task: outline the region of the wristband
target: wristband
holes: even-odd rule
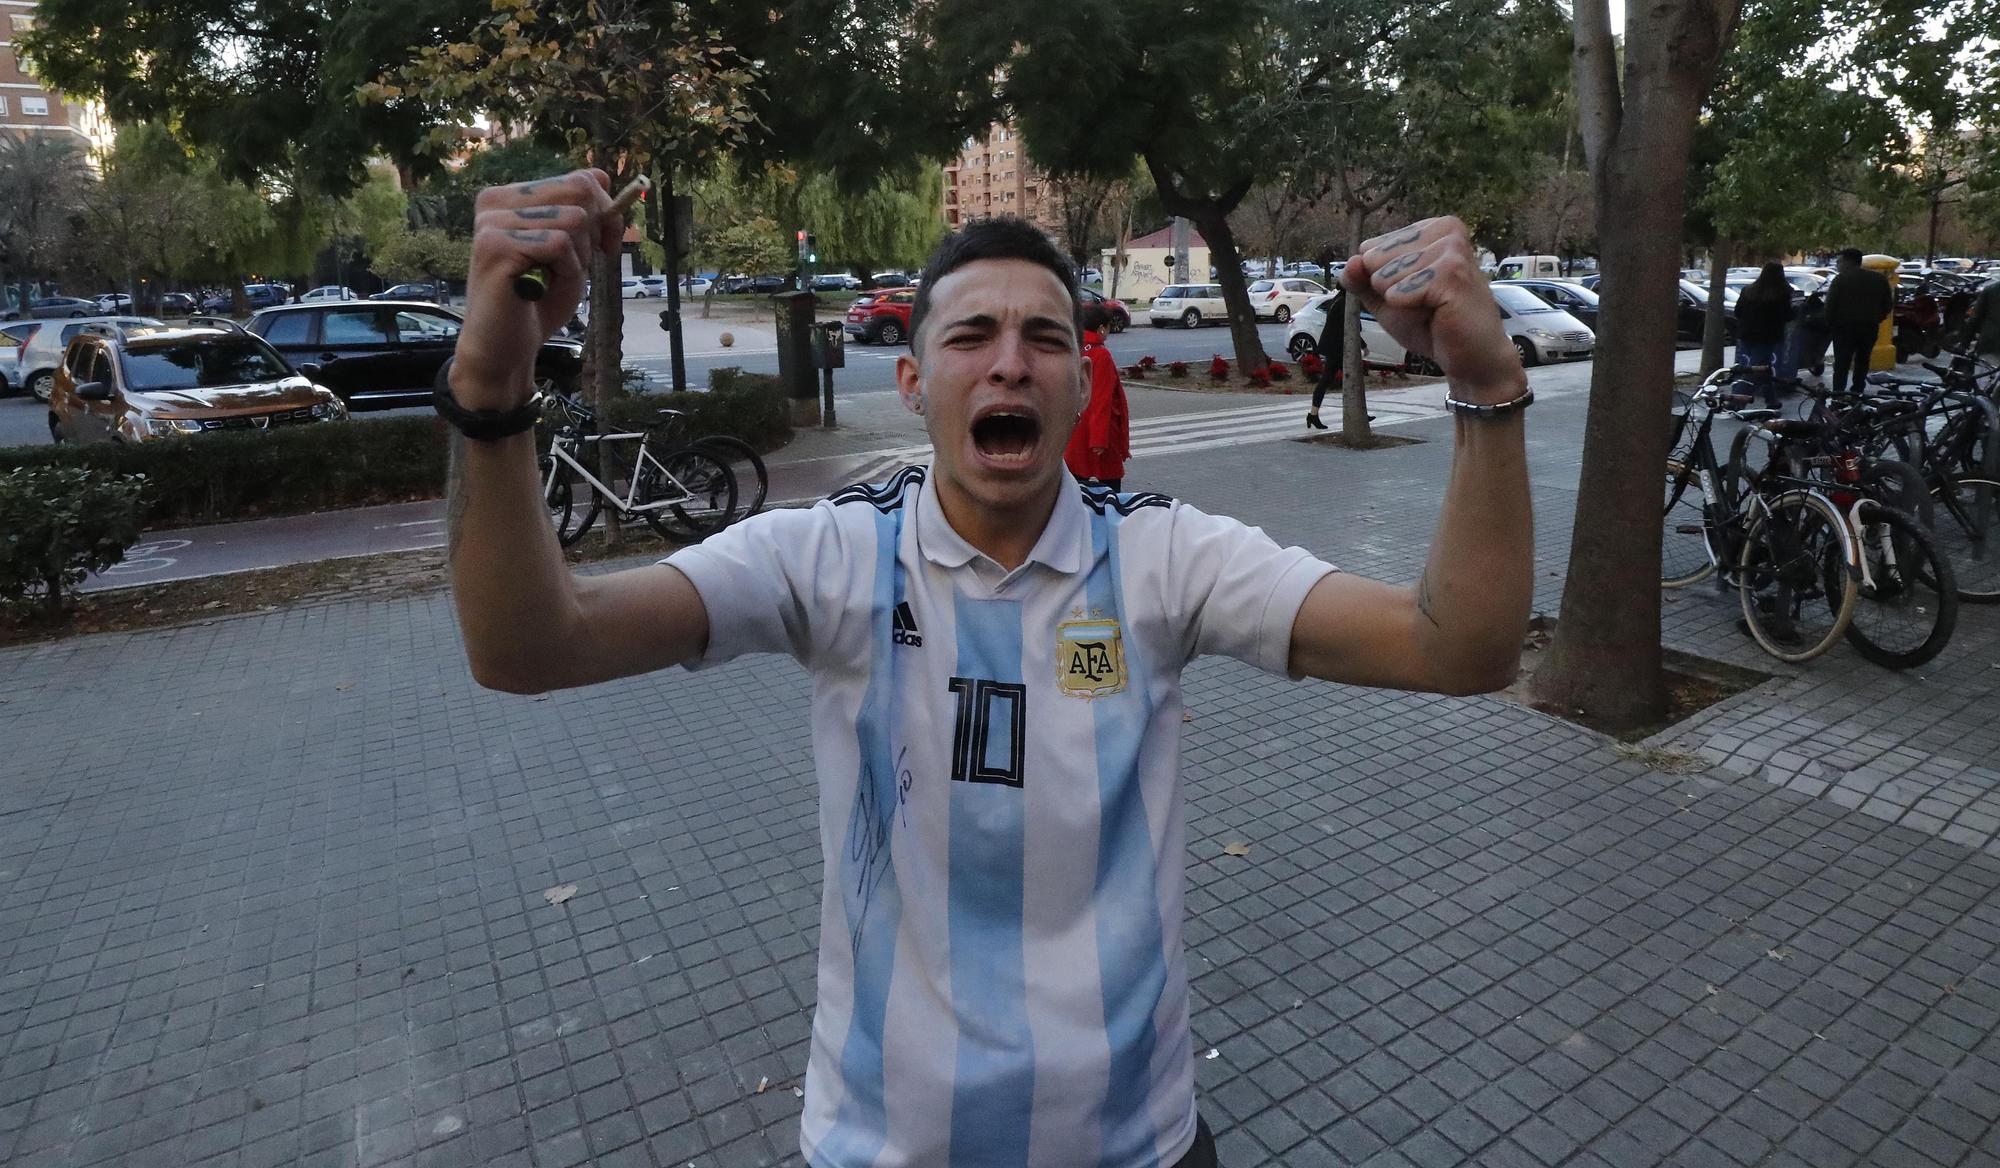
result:
[[[1528,388],[1517,397],[1505,402],[1486,404],[1466,402],[1453,397],[1448,391],[1444,403],[1450,411],[1459,415],[1483,418],[1497,418],[1524,411],[1535,400],[1532,388]]]
[[[543,394],[537,392],[520,406],[506,411],[490,409],[468,410],[457,402],[449,387],[449,376],[455,361],[454,357],[447,359],[440,369],[434,384],[432,397],[435,410],[446,421],[468,438],[483,441],[495,441],[530,430],[540,420]]]

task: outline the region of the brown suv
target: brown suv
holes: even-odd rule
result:
[[[274,427],[346,419],[347,410],[332,392],[298,375],[264,340],[240,331],[194,328],[117,335],[95,332],[78,335],[71,342],[54,377],[47,422],[55,442],[137,441],[218,430],[267,430]]]

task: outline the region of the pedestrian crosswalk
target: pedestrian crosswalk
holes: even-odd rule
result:
[[[1133,460],[1161,455],[1186,453],[1308,435],[1303,423],[1308,402],[1294,397],[1280,404],[1191,412],[1135,419],[1129,428]],[[927,458],[932,448],[926,443],[868,452],[845,478],[851,482],[872,482],[900,466]],[[1409,400],[1378,395],[1368,402],[1376,427],[1400,424],[1443,415],[1442,405],[1408,395]],[[1337,430],[1340,404],[1336,397],[1323,405],[1323,418]]]

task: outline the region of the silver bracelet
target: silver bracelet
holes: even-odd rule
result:
[[[1484,418],[1502,417],[1525,410],[1535,400],[1532,388],[1528,388],[1515,398],[1505,402],[1490,404],[1471,403],[1457,399],[1448,392],[1444,403],[1450,411],[1461,415]]]

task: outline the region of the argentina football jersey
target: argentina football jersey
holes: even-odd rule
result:
[[[802,1153],[814,1168],[899,1168],[909,1164],[1171,1166],[1194,1141],[1196,1117],[1182,934],[1185,835],[1180,781],[1181,669],[1198,654],[1225,654],[1271,672],[1287,672],[1293,622],[1307,593],[1332,567],[1255,529],[1151,493],[1114,495],[1065,478],[1052,515],[1025,562],[1010,571],[975,550],[947,522],[926,467],[908,467],[883,483],[844,489],[812,508],[764,513],[668,558],[699,591],[710,625],[702,667],[758,651],[790,654],[811,672],[824,874],[817,995],[801,1132]]]

